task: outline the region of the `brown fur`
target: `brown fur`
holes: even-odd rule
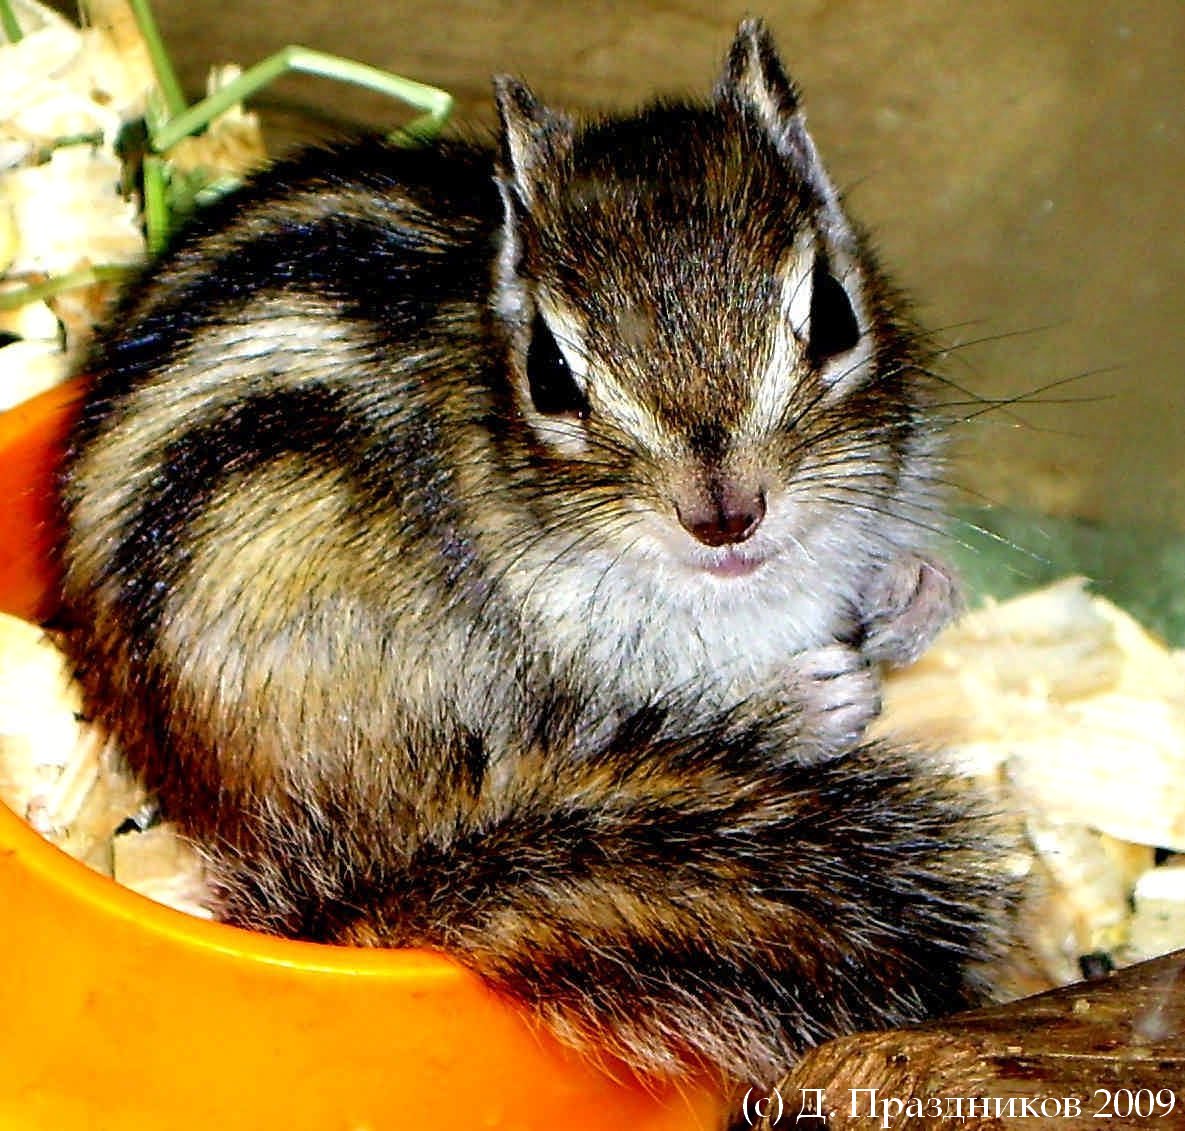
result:
[[[658,104],[635,115],[579,125],[540,106],[522,84],[500,81],[501,149],[447,142],[413,152],[374,141],[294,158],[205,213],[128,295],[88,365],[96,377],[64,474],[66,601],[90,708],[118,734],[130,763],[211,861],[226,918],[280,934],[370,945],[428,945],[454,952],[583,1047],[612,1049],[645,1071],[670,1072],[703,1057],[729,1078],[774,1077],[808,1043],[857,1025],[896,1023],[965,1001],[968,965],[992,944],[1002,903],[991,874],[991,831],[956,801],[944,776],[915,755],[856,744],[878,701],[868,658],[901,658],[921,647],[954,607],[949,576],[927,560],[939,442],[916,340],[893,292],[828,182],[766,33],[746,23],[710,102]],[[743,505],[760,520],[737,536]]]

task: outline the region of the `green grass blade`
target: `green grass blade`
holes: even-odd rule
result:
[[[146,155],[143,162],[144,216],[149,253],[155,255],[162,251],[169,238],[171,225],[167,196],[167,173],[164,160],[160,156]]]
[[[296,45],[292,45],[258,63],[221,89],[174,118],[153,134],[153,145],[161,153],[182,139],[207,125],[216,117],[287,73],[298,72],[339,80],[377,91],[405,102],[425,112],[406,127],[406,131],[419,138],[432,137],[443,125],[452,109],[452,97],[445,91],[354,61]]]
[[[167,117],[171,119],[185,112],[188,104],[162,39],[148,0],[129,0],[138,26],[147,46],[160,89],[164,97]]]
[[[24,37],[18,21],[9,0],[0,0],[0,25],[8,42],[12,44],[18,43]]]
[[[56,276],[39,283],[12,290],[0,292],[0,311],[14,310],[30,303],[42,301],[61,292],[105,281],[121,282],[133,272],[136,268],[110,265],[90,267]]]

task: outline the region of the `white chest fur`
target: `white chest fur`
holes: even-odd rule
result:
[[[791,559],[768,561],[748,577],[722,578],[665,563],[658,558],[624,561],[596,553],[534,571],[528,565],[519,577],[535,576],[521,591],[526,612],[538,624],[545,625],[551,648],[564,667],[587,674],[592,684],[610,691],[628,702],[684,692],[717,703],[731,702],[780,682],[792,654],[832,642],[849,627],[860,572],[856,563],[842,564],[826,576]]]

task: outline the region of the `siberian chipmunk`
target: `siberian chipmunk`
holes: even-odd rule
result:
[[[348,944],[433,947],[456,955],[575,1044],[614,1052],[643,1072],[666,1074],[707,1061],[730,1081],[773,1080],[810,1044],[843,1031],[909,1022],[974,998],[974,960],[992,949],[1004,912],[993,835],[931,760],[860,739],[878,704],[874,662],[911,657],[950,616],[955,588],[925,544],[941,503],[935,485],[942,436],[917,334],[824,169],[767,31],[742,23],[715,91],[703,102],[658,102],[634,114],[580,122],[545,107],[518,80],[497,79],[498,145],[445,140],[413,149],[369,140],[287,159],[200,216],[127,294],[87,366],[95,378],[63,475],[66,617],[91,710],[119,736],[128,761],[207,858],[225,920],[280,934]]]

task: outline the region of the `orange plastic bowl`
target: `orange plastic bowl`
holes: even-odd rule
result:
[[[723,1104],[708,1083],[691,1080],[657,1086],[637,1081],[622,1065],[587,1060],[566,1049],[472,974],[443,956],[426,952],[356,950],[277,940],[185,916],[140,897],[68,858],[0,804],[0,1128],[16,1131],[120,1131],[139,1126],[228,1131],[335,1131],[504,1128],[508,1131],[692,1131],[720,1126]],[[41,396],[0,418],[0,608],[27,616],[44,616],[54,605],[55,575],[51,562],[53,469],[80,390],[76,384]]]
[[[85,386],[80,378],[43,393],[0,414],[0,611],[34,620],[43,620],[52,613],[56,603],[58,573],[53,558],[56,516],[54,501],[54,478],[66,434],[72,423]]]

